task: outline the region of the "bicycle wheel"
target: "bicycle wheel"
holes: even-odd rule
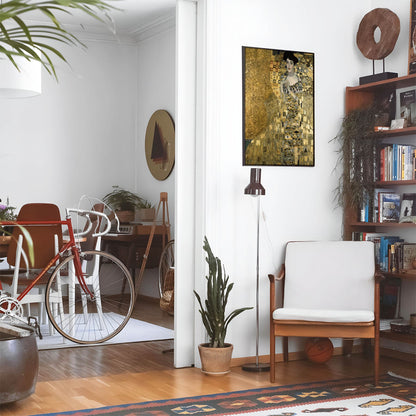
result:
[[[122,262],[112,255],[101,251],[86,251],[80,253],[80,257],[85,281],[89,291],[93,295],[88,294],[80,285],[74,271],[73,255],[66,258],[57,266],[48,282],[46,289],[46,306],[49,319],[56,330],[67,339],[80,344],[90,344],[103,342],[113,337],[122,330],[129,320],[133,309],[135,296],[133,282],[129,272]]]
[[[165,281],[167,274],[170,269],[174,267],[174,240],[170,240],[166,245],[161,255],[159,263],[159,293],[161,298],[163,296],[163,292],[165,285]]]

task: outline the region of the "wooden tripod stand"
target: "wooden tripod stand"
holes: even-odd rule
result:
[[[168,196],[167,192],[160,192],[160,200],[156,211],[155,218],[152,225],[146,249],[143,258],[138,278],[137,285],[137,294],[141,283],[145,269],[148,257],[155,233],[157,227],[161,227],[162,241],[162,251],[165,246],[167,242],[171,240],[170,227],[170,223],[168,205]],[[161,206],[162,208],[162,224],[157,226],[156,222]]]

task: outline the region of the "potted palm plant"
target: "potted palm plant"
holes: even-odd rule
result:
[[[221,260],[213,254],[207,238],[205,236],[203,248],[207,254],[206,260],[209,267],[209,273],[206,277],[207,282],[206,289],[206,298],[203,304],[199,294],[195,290],[194,292],[200,307],[199,311],[210,341],[207,343],[199,345],[199,350],[202,366],[202,370],[205,374],[214,375],[222,375],[229,372],[231,358],[233,348],[232,344],[225,343],[225,339],[228,327],[231,321],[245,310],[252,309],[252,307],[245,307],[234,310],[226,315],[226,308],[229,295],[233,287],[234,283],[229,283],[229,276],[226,275],[225,268],[222,264]]]
[[[103,197],[103,201],[113,209],[115,210],[120,222],[125,223],[130,222],[134,220],[135,213],[135,209],[141,206],[147,202],[138,195],[132,192],[115,185],[112,191]]]
[[[0,36],[0,57],[8,59],[16,68],[16,70],[20,70],[16,57],[22,57],[30,61],[39,61],[48,73],[57,79],[53,58],[58,58],[66,62],[65,58],[60,50],[55,45],[64,44],[84,47],[83,43],[59,22],[61,16],[77,12],[84,13],[104,23],[111,23],[110,10],[118,10],[104,0],[34,0],[29,2],[25,0],[5,0],[0,2],[0,23],[1,27]],[[38,13],[44,18],[45,22],[41,24],[31,23],[34,13]]]

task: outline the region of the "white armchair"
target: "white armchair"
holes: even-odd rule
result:
[[[359,338],[374,339],[374,374],[375,384],[378,384],[379,368],[379,276],[375,271],[374,248],[373,242],[332,241],[322,242],[308,242],[289,242],[286,247],[285,261],[278,275],[269,275],[270,283],[270,381],[275,382],[275,337],[279,336],[283,337],[283,360],[288,361],[288,336],[305,337]],[[277,306],[275,281],[282,281],[282,307]]]

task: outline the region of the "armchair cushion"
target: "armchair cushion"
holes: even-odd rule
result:
[[[370,322],[374,321],[374,312],[367,310],[343,310],[321,309],[310,309],[288,308],[278,308],[273,313],[273,319],[278,320],[298,320],[303,321],[326,322],[351,323],[352,322]]]

